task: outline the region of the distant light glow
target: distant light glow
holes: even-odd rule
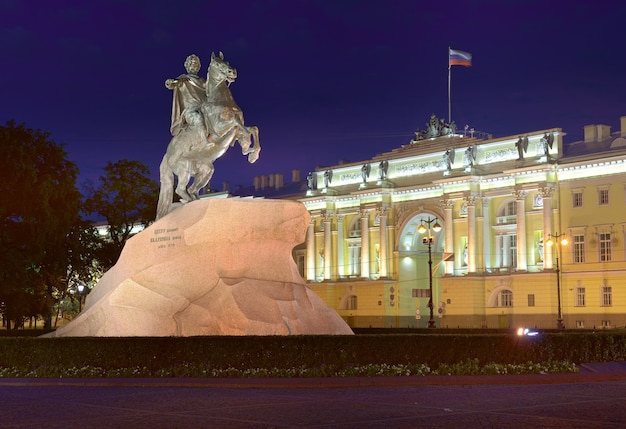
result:
[[[517,333],[518,336],[537,336],[539,333],[536,331],[531,331],[527,328],[523,327],[519,327],[521,328],[518,328]]]

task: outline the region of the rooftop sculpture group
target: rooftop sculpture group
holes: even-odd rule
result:
[[[450,135],[454,135],[456,132],[456,125],[454,121],[447,123],[442,119],[438,118],[433,114],[430,119],[428,123],[426,123],[426,130],[420,130],[418,129],[415,133],[415,138],[410,142],[413,143],[422,140],[444,136]]]
[[[182,204],[199,199],[199,191],[208,184],[214,172],[213,162],[225,153],[227,149],[237,141],[241,146],[243,155],[248,155],[248,160],[251,164],[258,159],[260,150],[258,128],[254,126],[246,127],[244,123],[243,113],[233,98],[229,86],[237,77],[236,69],[231,67],[220,51],[219,55],[212,54],[206,81],[197,74],[201,67],[199,58],[195,55],[190,55],[185,62],[186,73],[175,79],[167,79],[164,86],[174,91],[172,110],[171,130],[172,137],[160,166],[160,176],[161,184],[156,219],[164,216],[172,209],[175,179],[175,175],[178,181],[175,190]]]

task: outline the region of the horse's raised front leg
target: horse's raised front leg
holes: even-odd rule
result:
[[[255,126],[250,127],[240,126],[236,139],[239,143],[242,149],[242,155],[248,155],[248,161],[253,164],[259,157],[260,148],[258,134],[258,128]]]
[[[252,137],[254,145],[250,150],[250,143],[248,146],[248,159],[249,163],[254,163],[259,158],[259,154],[261,149],[260,145],[258,128],[256,126],[252,126],[246,129],[249,131],[248,138],[249,143]]]

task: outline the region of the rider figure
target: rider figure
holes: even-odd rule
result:
[[[183,74],[175,79],[167,79],[165,82],[165,87],[174,91],[172,107],[171,128],[170,129],[172,136],[176,136],[186,124],[194,125],[198,125],[201,129],[204,135],[207,136],[207,129],[205,123],[204,116],[201,109],[201,105],[206,99],[206,80],[196,75],[201,68],[200,59],[194,54],[187,57],[184,64],[187,74]]]

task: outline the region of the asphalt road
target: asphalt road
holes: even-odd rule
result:
[[[264,428],[578,428],[626,428],[626,364],[620,363],[596,369],[591,365],[574,375],[490,376],[464,377],[401,377],[322,379],[0,379],[0,428]]]

